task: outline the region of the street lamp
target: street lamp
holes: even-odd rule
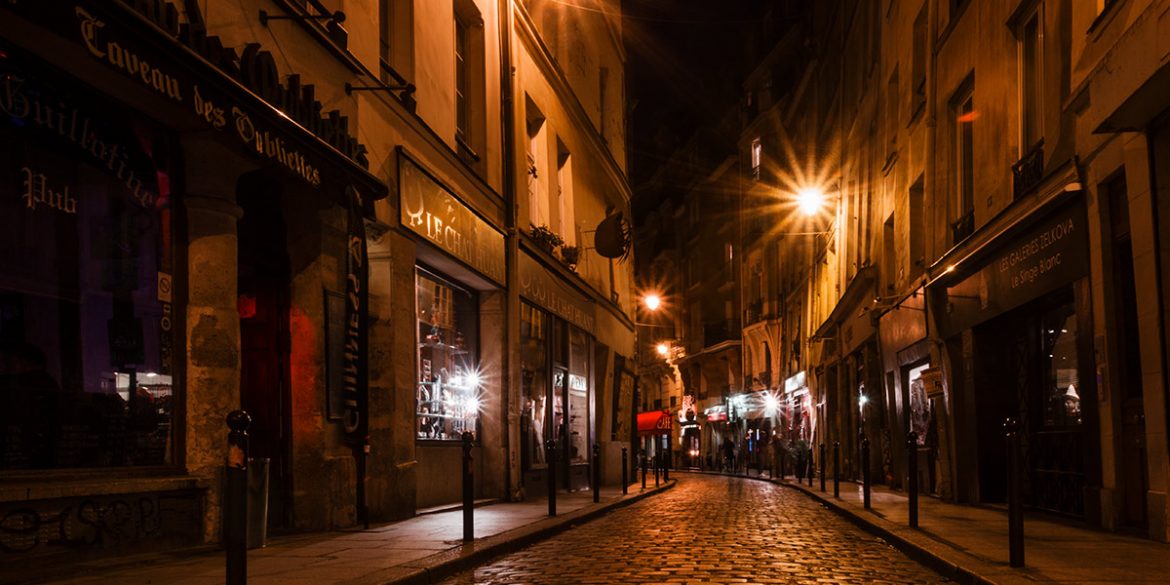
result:
[[[648,293],[643,298],[643,305],[650,311],[656,311],[660,308],[662,301],[661,297],[657,294],[653,293]]]
[[[796,200],[799,208],[804,215],[810,217],[818,214],[824,206],[826,199],[824,192],[820,188],[814,187],[810,187],[800,190],[797,194]]]
[[[665,343],[658,343],[656,347],[656,351],[660,356],[665,357],[669,354],[669,346]]]

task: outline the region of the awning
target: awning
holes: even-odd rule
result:
[[[637,414],[637,427],[639,435],[648,435],[669,434],[672,428],[672,418],[667,410],[642,413]]]
[[[704,414],[708,422],[726,421],[728,419],[726,405],[716,405],[709,408],[705,409]]]

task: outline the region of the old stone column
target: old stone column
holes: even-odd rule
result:
[[[187,223],[187,270],[185,413],[185,460],[188,473],[208,479],[209,489],[205,512],[204,541],[218,541],[220,525],[220,482],[226,451],[226,414],[240,407],[240,326],[237,306],[238,256],[237,223],[243,212],[235,203],[236,180],[247,168],[237,156],[224,151],[207,137],[201,135],[183,139],[186,164],[186,187],[184,201]]]

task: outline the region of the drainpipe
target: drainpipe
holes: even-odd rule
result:
[[[519,355],[519,322],[520,308],[518,267],[519,251],[518,218],[518,199],[516,193],[514,111],[515,103],[512,70],[512,40],[514,27],[512,0],[498,0],[498,15],[500,66],[500,99],[502,132],[502,186],[506,211],[505,217],[506,239],[505,257],[507,270],[506,283],[504,376],[500,396],[504,425],[502,444],[507,465],[504,478],[504,495],[510,501],[517,499],[519,487],[519,458],[513,452],[512,433],[519,430],[519,413],[513,413],[513,405],[510,399],[513,391],[519,392],[520,375],[518,360],[514,357]]]

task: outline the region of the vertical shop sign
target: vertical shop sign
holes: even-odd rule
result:
[[[368,295],[366,290],[368,278],[366,242],[362,210],[363,206],[361,195],[354,187],[349,186],[346,191],[349,202],[347,233],[347,267],[345,309],[344,379],[343,390],[344,399],[343,422],[347,439],[352,443],[365,445],[367,432],[367,396],[366,362]]]

